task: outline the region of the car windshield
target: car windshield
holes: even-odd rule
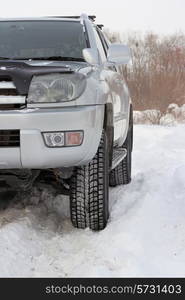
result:
[[[62,58],[71,58],[79,60],[83,60],[82,50],[87,47],[82,25],[78,22],[73,21],[49,20],[45,21],[44,20],[40,21],[0,21],[0,59],[28,59],[45,58],[55,57],[62,60]]]

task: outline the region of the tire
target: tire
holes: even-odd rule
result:
[[[83,229],[87,227],[93,230],[101,230],[106,227],[109,215],[109,159],[108,147],[107,138],[105,131],[103,131],[99,147],[95,156],[89,164],[85,166],[76,167],[70,181],[70,203],[71,219],[73,226],[79,228]]]
[[[109,185],[112,187],[114,187],[118,185],[122,185],[129,184],[131,181],[131,174],[132,158],[133,138],[133,122],[132,113],[132,109],[131,107],[129,125],[129,129],[127,135],[127,137],[122,147],[127,149],[127,154],[125,158],[120,162],[118,166],[117,166],[112,170],[111,171],[109,177]]]

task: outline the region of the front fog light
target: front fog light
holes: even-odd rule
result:
[[[64,132],[44,132],[43,135],[46,146],[51,147],[62,147],[75,146],[79,146],[82,144],[84,135],[83,131],[66,131]]]
[[[43,133],[45,142],[48,147],[60,147],[64,146],[64,133],[62,132],[50,132],[46,133]]]

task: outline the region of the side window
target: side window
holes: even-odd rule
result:
[[[95,27],[93,27],[94,32],[97,45],[97,47],[99,51],[101,58],[102,62],[105,62],[106,60],[106,56],[104,48],[101,40],[100,39],[99,35]]]
[[[97,30],[97,31],[103,46],[105,53],[105,54],[107,57],[108,45],[102,32],[98,27]]]
[[[106,39],[105,38],[101,30],[97,29],[99,30],[97,30],[100,38],[102,42],[106,57],[107,57],[107,53],[109,46]],[[115,65],[111,65],[110,64],[109,69],[115,72],[118,72],[118,70],[116,66]]]
[[[107,57],[107,53],[109,46],[107,41],[104,35],[100,29],[98,27],[97,30],[98,34],[103,46],[106,57]],[[110,64],[109,69],[115,72],[119,72],[117,67],[114,65],[111,66]]]
[[[106,35],[105,33],[104,35],[103,35],[106,43],[109,49],[109,46],[111,43],[107,36]]]

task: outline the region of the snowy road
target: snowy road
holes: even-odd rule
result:
[[[0,277],[8,276],[12,277],[25,276],[36,277],[40,276],[73,277],[85,277],[92,276],[96,277],[173,276],[185,276],[185,126],[169,127],[138,125],[135,129],[135,147],[133,155],[133,179],[131,185],[110,189],[110,199],[111,215],[109,224],[104,231],[97,233],[86,230],[77,230],[73,228],[69,220],[69,204],[67,196],[55,196],[54,190],[50,187],[35,188],[32,195],[28,195],[25,200],[20,203],[15,200],[9,203],[8,208],[0,210]]]

